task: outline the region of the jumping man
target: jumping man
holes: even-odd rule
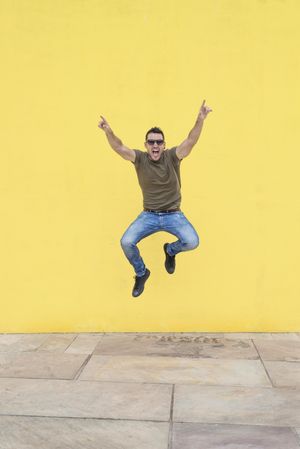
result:
[[[144,209],[132,224],[128,227],[121,240],[121,245],[126,257],[133,267],[136,273],[132,296],[137,297],[143,292],[145,283],[151,273],[146,267],[136,244],[144,238],[159,231],[165,231],[177,237],[175,242],[164,244],[163,249],[165,256],[165,268],[170,275],[175,272],[175,257],[178,253],[194,249],[199,245],[199,238],[196,231],[180,209],[181,193],[180,164],[183,158],[187,157],[197,142],[201,133],[204,121],[211,109],[206,105],[204,100],[202,104],[195,124],[188,136],[179,146],[169,149],[165,149],[165,140],[163,131],[157,127],[152,128],[147,131],[144,145],[147,152],[127,148],[113,132],[106,119],[102,116],[98,125],[105,133],[111,147],[123,158],[134,163],[138,179],[143,195],[143,205]]]

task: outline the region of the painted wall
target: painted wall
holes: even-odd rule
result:
[[[300,3],[296,0],[189,0],[185,1],[131,0],[53,0],[1,0],[1,42],[0,191],[1,303],[0,332],[138,331],[294,331],[300,329],[299,229],[300,221],[299,188],[300,99],[299,80]],[[141,211],[142,199],[133,165],[122,159],[111,150],[102,131],[97,126],[101,114],[107,118],[115,132],[128,147],[143,149],[145,130],[157,125],[164,130],[169,148],[182,142],[192,127],[203,98],[214,110],[207,118],[200,141],[182,165],[182,209],[198,231],[202,243],[197,250],[177,256],[177,272],[172,277],[165,272],[162,245],[171,238],[162,232],[142,241],[140,248],[151,274],[143,295],[136,300],[131,297],[134,272],[122,253],[119,241],[127,226]]]

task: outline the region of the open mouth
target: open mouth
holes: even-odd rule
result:
[[[152,151],[153,155],[158,155],[159,154],[159,150],[157,150],[153,149]]]

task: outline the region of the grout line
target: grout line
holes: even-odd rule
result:
[[[92,356],[92,354],[89,354],[86,358],[82,364],[79,368],[76,374],[74,375],[73,380],[78,380],[78,379],[81,374],[83,370],[84,369],[91,358]]]
[[[61,352],[60,350],[58,351],[56,350],[40,351],[40,349],[46,341],[55,335],[60,335],[58,336],[65,335],[69,335],[63,332],[59,333],[55,333],[55,332],[53,333],[45,333],[47,336],[43,342],[35,348],[34,352],[40,353],[47,352],[58,353],[63,354],[66,350],[74,341],[78,336],[79,335],[75,333],[75,336],[74,337],[70,344]],[[73,332],[70,332],[70,334],[74,334]],[[24,351],[23,351],[21,352],[26,352]]]
[[[10,414],[4,414],[0,413],[0,417],[16,417],[27,418],[54,419],[75,419],[90,420],[113,421],[119,421],[138,422],[142,422],[149,423],[147,422],[160,423],[167,423],[168,421],[149,419],[142,419],[126,418],[100,417],[96,417],[92,416],[88,417],[84,416],[66,416],[44,415],[34,415],[30,414],[26,415]]]
[[[175,384],[173,384],[172,387],[172,391],[170,409],[170,415],[169,426],[168,445],[168,449],[172,449],[172,445],[173,427],[173,414],[174,400]]]
[[[56,381],[63,381],[72,382],[77,379],[79,382],[106,383],[126,384],[157,385],[165,385],[169,386],[174,384],[167,382],[162,382],[146,381],[134,380],[134,381],[126,379],[122,380],[115,380],[103,379],[99,380],[95,379],[78,379],[83,369],[92,356],[91,353],[83,365],[82,364],[73,378],[45,377],[33,377],[11,376],[0,376],[0,382],[2,378],[8,380],[12,379],[33,380]],[[218,384],[196,383],[191,383],[187,381],[182,383],[178,382],[179,385],[198,387],[221,388],[237,388],[254,389],[273,390],[272,386],[256,385],[227,384]],[[297,391],[299,387],[293,386],[281,386],[279,387],[273,387],[277,390],[286,390]]]
[[[290,424],[268,423],[251,423],[231,422],[226,420],[206,421],[196,420],[198,421],[192,420],[188,420],[188,419],[184,421],[182,420],[176,420],[175,423],[178,424],[197,424],[211,426],[218,425],[222,425],[235,427],[239,426],[240,427],[260,427],[282,428],[289,429],[298,436],[295,427],[292,427],[294,426]],[[300,438],[299,436],[299,440],[300,442]]]
[[[268,378],[271,384],[272,388],[275,388],[275,385],[274,385],[272,380],[266,368],[263,360],[255,344],[254,340],[252,340],[252,342],[259,356],[259,358],[265,371]]]
[[[78,382],[85,383],[83,382],[89,383],[87,382],[102,384],[100,383],[121,384],[128,384],[149,385],[159,385],[164,386],[162,385],[170,386],[173,384],[169,383],[147,382],[138,381],[134,381],[122,380],[118,381],[110,380],[103,380],[83,379],[67,378],[63,378],[55,377],[57,378],[43,377],[28,377],[14,376],[16,377],[10,376],[0,376],[0,383],[2,379],[7,380],[14,380],[18,379],[25,380],[31,380],[54,381],[59,381],[74,382],[74,380],[78,380]],[[195,385],[193,384],[188,384],[191,385]]]
[[[79,334],[77,334],[65,349],[63,353],[65,353],[67,350],[71,345],[72,344],[74,343],[77,338],[78,338]]]
[[[46,335],[43,341],[44,342],[42,342],[37,346],[35,348],[32,352],[39,352],[39,348],[46,342],[49,337],[49,334]],[[22,352],[28,352],[26,351],[19,351]],[[30,352],[32,351],[27,351]]]
[[[84,416],[72,416],[40,415],[28,414],[24,415],[18,414],[0,413],[0,417],[30,418],[45,419],[55,419],[59,420],[68,419],[108,421],[116,421],[114,422],[123,421],[130,422],[159,423],[163,423],[167,424],[168,421],[149,419],[121,418],[106,417]],[[201,424],[210,426],[219,425],[223,425],[235,427],[260,427],[283,428],[290,429],[296,437],[300,445],[300,437],[296,430],[295,426],[293,426],[286,424],[272,424],[246,423],[222,421],[201,421],[177,420],[175,424]],[[172,449],[171,443],[172,443],[170,436],[171,436],[171,432],[169,430],[169,436],[168,449]],[[168,424],[171,424],[170,420]]]
[[[105,334],[103,334],[98,341],[95,346],[91,353],[91,355],[99,355],[94,353],[97,347],[101,345],[103,338],[104,340]]]

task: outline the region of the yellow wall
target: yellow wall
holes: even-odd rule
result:
[[[299,81],[300,4],[298,0],[166,0],[63,0],[0,1],[1,52],[0,181],[1,202],[0,243],[1,303],[0,332],[125,331],[292,331],[300,329],[299,231],[300,217],[299,194],[299,117],[300,94]],[[182,164],[182,209],[200,233],[201,245],[197,250],[177,256],[177,272],[172,277],[165,272],[162,244],[170,239],[165,233],[157,234],[143,241],[140,247],[151,274],[143,295],[136,300],[131,297],[134,272],[122,253],[119,241],[127,226],[141,210],[142,200],[133,165],[116,155],[97,126],[100,114],[105,116],[118,136],[130,147],[143,149],[144,132],[152,126],[160,126],[165,131],[168,147],[178,145],[189,133],[204,97],[213,110],[207,119],[198,145]]]

